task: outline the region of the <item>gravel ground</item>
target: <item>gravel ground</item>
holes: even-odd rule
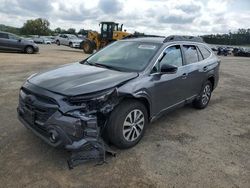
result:
[[[250,76],[250,58],[232,57],[222,57],[219,85],[214,92],[208,108],[201,110],[196,110],[189,106],[179,109],[164,116],[149,126],[143,139],[136,147],[128,150],[117,150],[118,154],[116,158],[108,158],[108,163],[101,166],[95,166],[95,162],[75,167],[72,171],[67,168],[66,159],[70,156],[66,151],[55,149],[49,146],[25,128],[16,118],[16,110],[18,98],[18,90],[26,78],[33,73],[63,64],[78,61],[87,56],[79,50],[71,49],[67,47],[51,45],[45,46],[40,45],[40,54],[29,55],[18,53],[0,53],[0,164],[0,187],[120,187],[222,187],[250,187]]]

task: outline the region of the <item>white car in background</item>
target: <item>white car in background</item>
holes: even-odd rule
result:
[[[43,36],[37,36],[39,37],[34,37],[32,38],[35,43],[42,44],[52,44],[52,40],[50,38]]]
[[[52,44],[52,40],[48,37],[44,36],[39,37],[43,40],[43,44]]]
[[[79,38],[75,35],[69,34],[61,34],[57,36],[56,39],[56,44],[59,45],[63,45],[68,46],[72,48],[80,48],[80,43],[84,40]]]

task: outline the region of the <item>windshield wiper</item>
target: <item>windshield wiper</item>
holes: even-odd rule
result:
[[[86,60],[82,63],[92,66],[95,66],[109,69],[118,71],[122,71],[120,70],[122,69],[108,65],[97,63],[90,63],[90,62]]]
[[[119,69],[119,68],[108,65],[97,63],[92,64],[90,65],[95,65],[96,66],[105,68],[114,70],[119,71],[121,71],[121,69]]]

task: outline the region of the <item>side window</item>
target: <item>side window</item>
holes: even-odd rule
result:
[[[184,53],[186,59],[186,63],[189,64],[198,62],[199,60],[197,51],[196,46],[192,45],[183,45]]]
[[[211,53],[208,49],[203,46],[199,46],[199,48],[205,60],[207,58],[211,55]]]
[[[18,37],[15,35],[9,34],[9,39],[18,40]]]
[[[103,31],[106,32],[108,30],[107,25],[108,24],[103,24]]]
[[[175,45],[177,46],[172,46],[166,49],[165,54],[165,55],[160,62],[161,67],[163,64],[167,64],[172,65],[178,67],[182,66],[182,58],[181,49],[179,45]]]
[[[0,33],[0,38],[8,39],[8,34],[4,33]]]

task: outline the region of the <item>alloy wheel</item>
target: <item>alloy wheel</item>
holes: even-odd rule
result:
[[[205,105],[208,103],[211,95],[211,89],[210,85],[206,85],[204,88],[202,95],[202,104]]]
[[[132,142],[134,141],[142,134],[145,122],[145,118],[143,113],[142,111],[138,109],[134,109],[127,115],[123,124],[123,133],[124,139],[130,142]]]
[[[31,47],[27,47],[26,49],[26,53],[31,54],[33,53],[33,48]]]

